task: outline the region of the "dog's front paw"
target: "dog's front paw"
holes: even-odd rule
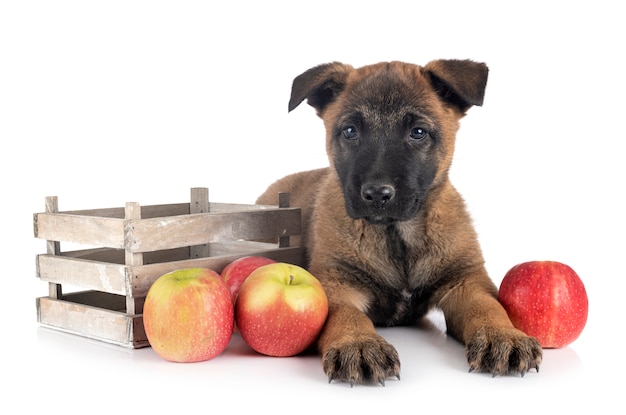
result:
[[[386,379],[393,377],[400,378],[400,362],[398,354],[395,348],[380,336],[356,340],[337,347],[330,348],[323,356],[323,367],[330,383],[334,380],[349,382],[352,387],[356,384],[368,384],[379,383],[384,386]]]
[[[537,340],[516,329],[501,329],[489,327],[480,330],[476,333],[466,347],[467,358],[471,371],[489,372],[494,376],[508,374],[519,373],[523,376],[529,370],[535,368],[538,372],[542,357],[542,348]]]

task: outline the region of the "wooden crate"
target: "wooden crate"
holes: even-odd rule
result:
[[[36,256],[37,277],[49,283],[49,295],[36,299],[38,322],[43,326],[130,348],[139,348],[149,346],[142,322],[143,302],[151,285],[159,276],[176,269],[192,267],[205,267],[221,272],[224,266],[235,259],[247,255],[262,255],[281,261],[302,265],[302,249],[298,246],[290,246],[289,238],[300,234],[300,209],[289,207],[288,194],[279,194],[280,206],[210,203],[207,188],[191,188],[190,203],[144,206],[132,202],[126,203],[125,207],[75,211],[58,211],[58,197],[47,197],[45,212],[34,214],[34,237],[47,240],[47,252]],[[61,242],[67,242],[85,249],[61,251]],[[79,288],[67,293],[62,288],[64,284]]]

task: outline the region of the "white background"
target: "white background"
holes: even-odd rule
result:
[[[623,14],[617,1],[525,2],[459,1],[310,2],[68,1],[25,1],[0,2],[0,136],[2,140],[2,236],[3,292],[1,304],[3,390],[0,405],[25,411],[58,409],[65,413],[123,413],[179,411],[261,411],[299,413],[371,413],[424,412],[433,408],[467,413],[498,412],[540,413],[595,410],[605,413],[624,413],[623,387],[617,385],[626,370],[623,357],[624,233],[624,84]],[[471,109],[462,124],[452,174],[453,182],[465,197],[477,226],[490,274],[497,284],[510,267],[526,260],[549,259],[567,263],[577,271],[587,287],[590,304],[588,324],[580,338],[565,349],[546,351],[541,371],[522,378],[469,374],[462,347],[434,331],[389,328],[380,332],[398,347],[402,361],[402,381],[388,381],[386,388],[327,384],[317,357],[275,359],[256,356],[236,337],[223,355],[209,362],[187,365],[168,364],[147,348],[133,351],[40,328],[36,323],[35,298],[47,294],[47,284],[35,278],[35,255],[45,252],[45,242],[33,238],[32,214],[44,210],[44,196],[58,195],[61,210],[122,206],[129,201],[150,204],[188,201],[190,187],[209,187],[211,201],[251,203],[271,181],[289,172],[326,165],[322,124],[308,104],[286,113],[292,78],[316,64],[337,60],[357,66],[385,60],[403,60],[421,65],[438,58],[467,58],[488,63],[490,72],[484,106]]]

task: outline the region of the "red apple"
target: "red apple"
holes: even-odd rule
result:
[[[282,262],[271,264],[261,266],[251,273],[241,286],[235,305],[236,324],[243,339],[251,348],[260,353],[271,356],[292,356],[303,352],[316,341],[328,315],[328,299],[319,280],[302,267]]]
[[[501,283],[499,291],[499,300],[507,312],[514,326],[537,339],[543,348],[560,348],[568,345],[578,338],[586,324],[588,313],[588,298],[583,282],[574,270],[567,265],[554,261],[531,261],[516,265],[506,273]]]
[[[277,262],[272,259],[260,256],[248,256],[242,257],[231,262],[222,270],[221,275],[223,279],[229,288],[234,302],[240,287],[244,281],[251,273],[253,271],[260,266]]]
[[[167,360],[175,362],[195,362],[209,360],[221,354],[227,346],[232,336],[234,323],[234,308],[230,291],[217,272],[204,268],[188,268],[176,270],[161,276],[151,285],[145,300],[143,312],[143,322],[148,341],[157,354]]]

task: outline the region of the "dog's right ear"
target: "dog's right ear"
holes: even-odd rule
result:
[[[327,105],[334,100],[339,93],[344,89],[348,74],[353,70],[352,66],[336,62],[332,62],[311,68],[295,78],[292,85],[291,97],[289,103],[289,111],[295,109],[306,98],[308,104],[315,108],[320,116]]]

